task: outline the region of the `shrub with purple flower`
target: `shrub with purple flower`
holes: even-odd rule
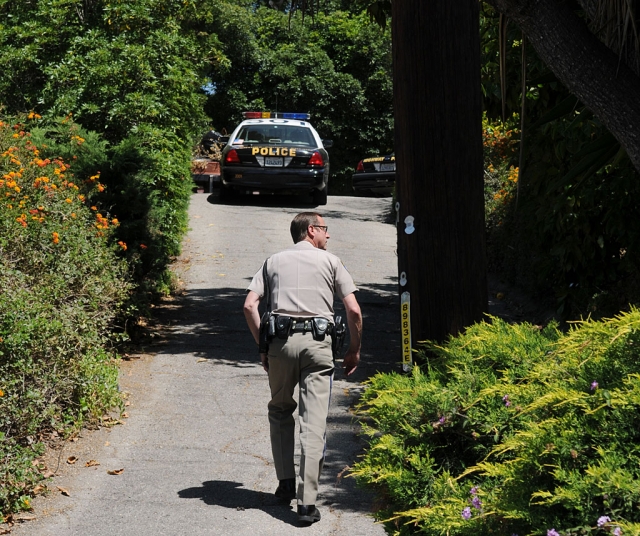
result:
[[[605,525],[611,521],[611,519],[607,516],[602,516],[598,518],[597,522],[597,526],[600,528],[604,527]]]
[[[471,511],[470,507],[465,507],[462,512],[462,518],[465,520],[469,520],[471,517]]]
[[[560,536],[560,534],[553,528],[548,530],[547,531],[547,536]]]

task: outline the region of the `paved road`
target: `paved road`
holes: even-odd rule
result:
[[[319,506],[324,518],[312,527],[299,528],[294,507],[279,505],[273,496],[276,483],[269,446],[267,417],[268,383],[241,312],[246,286],[267,256],[290,245],[289,224],[294,214],[314,207],[289,199],[254,197],[231,204],[220,204],[215,195],[193,194],[190,210],[190,230],[175,271],[185,284],[185,294],[160,306],[159,317],[166,328],[147,356],[123,366],[121,385],[130,395],[125,424],[87,434],[78,443],[69,443],[60,454],[62,473],[49,488],[57,491],[49,498],[36,501],[36,520],[14,528],[13,535],[254,535],[320,534],[325,535],[384,535],[386,531],[371,518],[373,498],[347,478],[345,469],[355,461],[363,446],[351,409],[362,389],[361,382],[378,370],[399,370],[400,349],[397,322],[395,228],[388,223],[389,199],[330,197],[326,207],[321,207],[330,232],[329,250],[340,256],[359,286],[365,333],[361,367],[347,380],[342,373],[337,373],[328,425],[328,457],[321,483]],[[79,461],[71,467],[63,461],[73,454]],[[97,460],[100,466],[84,467],[89,458]],[[121,475],[108,475],[106,471],[124,468]],[[69,497],[58,493],[56,485],[69,492]]]

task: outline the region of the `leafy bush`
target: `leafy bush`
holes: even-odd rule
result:
[[[40,478],[38,470],[30,461],[41,452],[43,435],[50,431],[62,433],[88,419],[97,419],[106,410],[119,404],[116,357],[110,348],[112,321],[129,294],[127,264],[118,256],[127,244],[112,245],[111,237],[119,221],[98,209],[97,197],[104,188],[98,175],[73,174],[74,167],[60,158],[42,158],[47,148],[35,144],[26,126],[19,122],[0,121],[0,482],[0,513],[28,507],[30,486]],[[68,122],[66,143],[75,148],[77,162],[88,162],[82,155],[96,154],[96,147],[90,147],[86,140],[96,137]],[[62,121],[58,127],[59,139],[53,143],[62,144]]]
[[[115,147],[111,154],[111,165],[104,175],[104,181],[108,187],[104,197],[105,204],[117,207],[121,224],[116,231],[119,238],[129,245],[126,254],[136,281],[139,285],[139,300],[145,300],[145,291],[167,293],[171,285],[170,274],[167,267],[173,257],[179,255],[182,238],[188,229],[188,217],[187,212],[193,185],[190,169],[191,145],[183,142],[173,133],[146,125],[142,125]]]
[[[386,506],[378,515],[396,527],[397,534],[416,533],[462,535],[517,534],[582,534],[640,534],[640,450],[640,376],[637,372],[637,356],[640,343],[640,311],[635,310],[606,321],[584,321],[563,335],[553,326],[509,325],[497,319],[475,325],[443,346],[426,345],[432,357],[414,370],[410,376],[380,374],[371,379],[360,409],[371,446],[352,472],[360,482],[374,486],[383,496]]]

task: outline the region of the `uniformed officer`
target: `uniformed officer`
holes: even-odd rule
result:
[[[362,315],[354,294],[357,290],[352,278],[336,255],[327,252],[328,228],[322,216],[314,212],[302,212],[293,219],[290,228],[294,246],[271,256],[266,262],[267,290],[265,286],[263,266],[255,275],[249,287],[244,306],[244,313],[254,339],[259,343],[260,323],[258,304],[265,294],[270,295],[272,313],[285,322],[289,316],[291,321],[287,339],[273,338],[267,353],[260,353],[264,369],[268,372],[271,395],[268,410],[273,458],[279,485],[275,493],[277,497],[289,501],[297,497],[299,521],[312,524],[320,519],[320,513],[316,507],[319,476],[324,462],[326,425],[334,367],[330,336],[320,337],[313,328],[314,317],[334,322],[333,300],[335,294],[344,302],[350,334],[350,345],[343,362],[346,374],[350,375],[359,364],[362,328]],[[293,397],[294,389],[298,382],[301,455],[297,494],[294,463],[295,425],[293,413],[297,406]]]

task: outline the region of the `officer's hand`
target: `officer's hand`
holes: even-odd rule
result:
[[[268,372],[269,369],[268,356],[266,353],[260,353],[261,362],[263,367],[266,372]]]
[[[360,352],[358,351],[348,350],[345,355],[343,361],[343,367],[347,376],[351,375],[356,369],[360,360]]]

